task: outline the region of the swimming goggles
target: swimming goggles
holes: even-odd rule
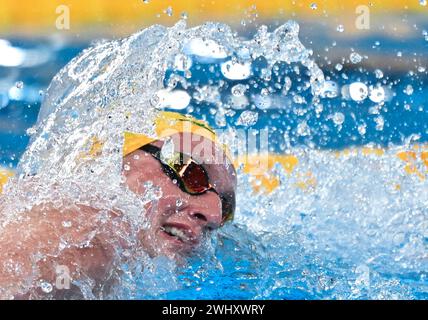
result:
[[[220,193],[215,190],[211,184],[209,177],[204,167],[196,162],[189,156],[180,152],[176,152],[166,161],[161,158],[161,149],[151,144],[148,144],[140,148],[140,149],[150,154],[159,161],[165,174],[174,182],[178,185],[181,190],[191,195],[200,195],[212,190],[220,197],[222,205],[222,224],[233,219],[235,208],[235,194],[233,191],[229,193]]]

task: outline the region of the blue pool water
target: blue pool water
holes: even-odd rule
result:
[[[409,194],[397,195],[379,192],[371,178],[381,180],[383,175],[376,176],[376,170],[355,160],[354,167],[340,162],[335,169],[343,171],[338,179],[325,169],[330,159],[319,159],[316,154],[302,159],[316,168],[330,189],[327,196],[321,192],[308,196],[299,191],[285,189],[268,196],[250,196],[249,182],[245,176],[239,184],[244,195],[238,196],[238,215],[236,223],[228,225],[202,250],[176,271],[171,263],[159,256],[153,268],[147,267],[138,278],[127,279],[118,297],[146,299],[168,298],[173,299],[388,299],[395,298],[428,299],[428,275],[427,271],[428,233],[423,229],[427,222],[426,182],[405,181],[413,186],[419,198],[414,202]],[[343,39],[331,46],[333,40],[324,35],[316,35],[316,29],[301,27],[303,34],[301,38],[307,47],[314,47],[314,57],[327,79],[342,88],[353,83],[363,83],[368,87],[382,86],[388,96],[387,102],[380,106],[368,97],[359,102],[352,98],[345,99],[343,91],[321,99],[322,110],[312,108],[310,90],[302,85],[309,77],[298,64],[280,64],[270,79],[262,78],[266,61],[259,59],[253,64],[254,79],[227,80],[221,70],[221,62],[194,61],[191,70],[189,96],[205,96],[191,101],[193,106],[185,111],[206,119],[216,128],[239,122],[240,112],[232,113],[224,120],[213,109],[218,99],[227,105],[233,86],[251,84],[248,95],[255,96],[264,88],[274,95],[273,83],[279,84],[278,91],[284,87],[288,74],[294,82],[288,90],[298,93],[299,100],[275,102],[256,99],[242,109],[258,110],[258,119],[249,126],[253,129],[269,128],[269,149],[277,153],[307,147],[315,152],[341,149],[370,144],[387,148],[415,142],[422,144],[428,141],[428,81],[427,62],[428,42],[421,37],[399,39],[370,35],[356,44]],[[35,40],[13,38],[0,40],[0,165],[12,168],[16,166],[29,141],[26,131],[35,123],[45,91],[53,76],[74,57],[91,44],[84,41],[78,42],[60,38],[41,38]],[[381,73],[363,57],[363,64],[341,63],[341,59],[322,59],[324,43],[330,43],[330,51],[346,52],[346,58],[353,52],[344,50],[352,45],[356,52],[370,52],[390,60],[392,67],[382,69]],[[370,193],[369,207],[378,215],[376,220],[364,220],[359,195]],[[386,217],[382,204],[383,196],[392,213],[409,211],[386,223],[380,221]],[[416,57],[411,69],[395,68],[402,57]],[[170,70],[165,77],[165,87],[174,76],[184,76],[183,72]],[[382,233],[397,229],[392,241]],[[387,158],[386,167],[397,165]],[[346,179],[345,190],[337,183]],[[398,198],[397,210],[391,205]],[[210,87],[221,88],[216,92],[210,91]],[[281,128],[281,134],[271,128]],[[205,88],[203,93],[194,88]],[[289,205],[284,203],[284,198],[289,200]]]

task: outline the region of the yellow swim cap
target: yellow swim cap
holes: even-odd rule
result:
[[[155,120],[155,129],[156,137],[150,137],[146,135],[129,132],[124,133],[123,157],[129,154],[143,146],[155,141],[171,136],[177,133],[192,133],[204,137],[217,144],[222,146],[223,151],[229,156],[229,153],[225,145],[220,144],[214,131],[205,121],[198,120],[190,116],[183,115],[179,113],[162,111],[159,114]]]

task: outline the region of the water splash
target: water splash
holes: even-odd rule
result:
[[[118,284],[107,296],[94,295],[94,280],[82,278],[74,282],[85,298],[204,298],[262,298],[409,298],[426,296],[426,227],[427,215],[426,180],[402,172],[406,164],[396,157],[398,149],[391,149],[382,159],[354,153],[339,157],[334,154],[308,148],[294,148],[301,140],[292,142],[293,129],[279,121],[289,114],[297,115],[295,136],[311,145],[316,130],[311,113],[318,120],[329,106],[325,99],[340,99],[344,107],[348,100],[361,104],[370,100],[376,104],[371,110],[375,124],[358,123],[355,128],[362,137],[375,125],[381,132],[385,123],[380,111],[389,100],[391,89],[386,82],[377,87],[352,79],[341,89],[335,81],[328,80],[312,58],[312,52],[299,41],[299,25],[291,20],[271,32],[263,25],[252,38],[242,38],[224,24],[209,23],[188,29],[183,19],[171,28],[153,26],[122,40],[98,42],[69,63],[54,79],[45,95],[37,123],[29,132],[32,140],[17,169],[17,176],[6,188],[0,204],[6,214],[0,218],[2,227],[21,218],[24,211],[50,201],[58,208],[73,206],[74,202],[95,207],[105,213],[114,208],[120,209],[133,227],[129,234],[118,234],[115,265]],[[122,175],[122,147],[124,130],[153,135],[152,118],[163,108],[182,109],[191,114],[212,114],[218,127],[228,127],[231,136],[236,126],[256,127],[265,113],[271,118],[280,151],[294,154],[300,163],[292,174],[278,163],[272,168],[280,186],[269,194],[253,192],[262,187],[263,177],[255,178],[240,171],[237,221],[209,239],[200,252],[184,267],[160,257],[152,259],[143,252],[121,248],[120,240],[133,247],[138,229],[146,227],[144,205],[161,197],[161,191],[150,188],[145,196],[137,196],[124,187]],[[340,133],[354,115],[343,112],[329,113],[320,123],[330,131],[327,121]],[[86,238],[75,242],[64,242],[55,255],[67,247],[88,242]],[[42,297],[49,297],[51,283],[41,281]],[[360,57],[353,55],[350,59],[359,64]],[[76,228],[63,220],[66,229]],[[343,65],[338,64],[335,71],[341,72]],[[99,221],[105,221],[106,217],[100,214]],[[418,170],[424,170],[420,162]]]

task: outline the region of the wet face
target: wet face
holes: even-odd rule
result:
[[[215,192],[209,191],[200,195],[190,195],[184,192],[165,174],[159,161],[149,154],[141,150],[136,150],[124,158],[124,166],[123,170],[128,188],[135,193],[143,195],[146,191],[145,184],[150,181],[154,187],[160,188],[162,196],[159,200],[150,202],[146,207],[146,213],[151,227],[141,233],[142,246],[150,255],[165,255],[173,258],[188,253],[199,245],[207,231],[220,227],[222,220],[222,207],[220,198]]]

